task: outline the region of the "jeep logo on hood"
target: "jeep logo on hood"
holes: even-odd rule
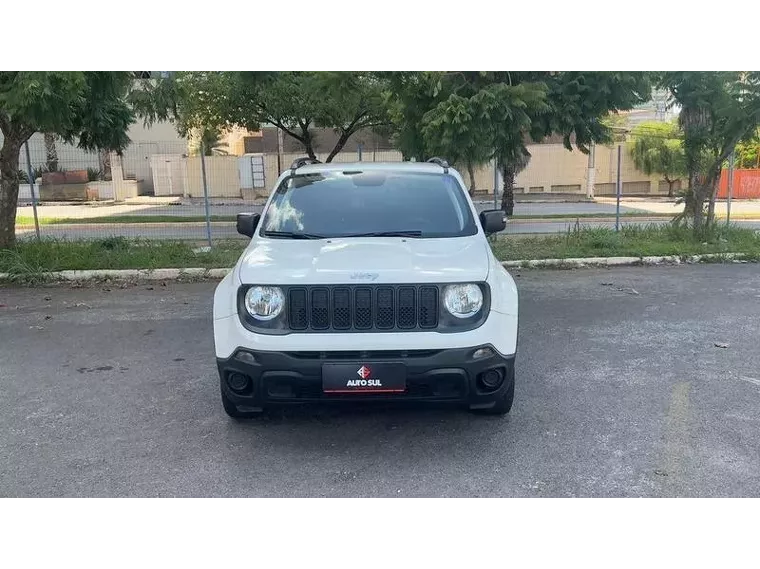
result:
[[[355,272],[350,275],[351,280],[371,280],[373,281],[377,279],[379,275],[378,273],[360,272]]]

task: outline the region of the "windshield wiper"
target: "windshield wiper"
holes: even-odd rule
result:
[[[285,231],[264,231],[262,235],[269,237],[285,238],[294,239],[325,239],[326,236],[316,234],[306,233],[300,233]]]
[[[340,237],[422,237],[422,231],[416,230],[403,230],[401,231],[381,231],[341,235]]]

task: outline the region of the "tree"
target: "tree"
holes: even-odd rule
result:
[[[19,184],[19,154],[23,145],[35,132],[54,133],[67,143],[77,142],[80,148],[91,150],[106,149],[119,152],[130,142],[126,132],[134,119],[133,111],[127,103],[126,96],[131,86],[132,76],[130,72],[0,72],[0,125],[4,138],[0,156],[0,249],[13,247],[15,243],[15,222]]]
[[[386,82],[387,87],[384,93],[384,102],[388,119],[388,124],[385,129],[392,139],[394,144],[401,152],[404,160],[425,161],[429,156],[422,130],[423,130],[423,116],[440,101],[442,73],[436,72],[380,72],[376,74]]]
[[[591,142],[603,142],[610,139],[610,130],[602,121],[612,112],[629,109],[647,100],[651,92],[649,74],[640,72],[448,72],[411,74],[407,72],[390,76],[390,87],[401,89],[388,97],[390,108],[389,114],[405,155],[423,154],[435,147],[456,154],[479,145],[483,145],[483,152],[476,152],[477,158],[496,159],[504,179],[502,206],[509,216],[513,213],[513,189],[515,176],[528,165],[530,156],[526,145],[553,134],[561,134],[565,145],[570,151],[573,142],[584,153]],[[457,139],[450,135],[443,137],[447,120],[449,130],[456,129]],[[440,123],[434,129],[430,125],[432,117]]]
[[[482,91],[478,96],[488,100],[487,104],[493,154],[501,173],[503,183],[501,207],[509,217],[514,214],[514,189],[516,176],[528,166],[531,157],[526,144],[526,138],[532,127],[534,119],[548,112],[550,108],[546,100],[546,89],[543,84],[526,82],[514,86],[501,83]]]
[[[656,175],[662,176],[668,184],[668,197],[674,197],[674,184],[686,175],[685,159],[683,145],[677,123],[673,122],[666,123],[653,121],[640,123],[631,131],[632,139],[628,144],[628,151],[637,169],[649,176]]]
[[[375,74],[358,72],[185,72],[159,81],[148,81],[132,97],[133,103],[149,123],[158,120],[172,120],[183,135],[193,128],[205,129],[212,128],[241,127],[251,131],[258,130],[262,124],[269,124],[282,130],[284,134],[300,142],[308,156],[316,158],[313,128],[318,127],[333,128],[340,137],[326,159],[329,163],[345,145],[352,135],[361,129],[375,127],[386,123],[382,83]]]
[[[463,164],[467,169],[470,181],[469,191],[471,196],[476,189],[474,167],[488,161],[491,155],[488,137],[488,128],[477,119],[484,117],[478,101],[452,94],[449,98],[429,111],[423,116],[422,129],[427,154],[444,156],[454,164]]]
[[[574,147],[586,154],[591,143],[603,143],[612,140],[612,133],[608,125],[609,116],[623,110],[628,110],[639,104],[647,101],[651,95],[651,80],[649,74],[644,72],[528,72],[514,74],[513,81],[528,82],[544,85],[546,90],[546,107],[538,107],[540,112],[531,114],[530,139],[537,143],[549,135],[562,134],[564,146],[570,151]],[[518,172],[527,153],[524,135],[516,144],[512,154],[518,162],[508,165]]]
[[[222,134],[219,128],[209,127],[203,129],[196,129],[192,134],[190,146],[190,155],[199,155],[202,147],[205,156],[222,155],[226,155],[229,153],[225,149],[227,145],[222,140]]]
[[[681,219],[691,222],[695,235],[701,238],[714,222],[714,210],[721,170],[725,161],[740,141],[750,139],[756,131],[760,117],[760,72],[665,72],[660,78],[661,85],[669,90],[672,102],[680,105],[679,124],[683,134],[684,159],[690,185],[684,196],[684,211]]]
[[[626,115],[616,112],[610,112],[606,117],[601,120],[602,124],[608,129],[610,130],[610,138],[612,143],[620,143],[626,141],[629,128],[629,122]]]
[[[193,131],[208,128],[222,128],[234,125],[227,120],[235,110],[243,96],[232,92],[233,87],[242,88],[240,83],[231,81],[234,74],[214,72],[178,72],[168,77],[158,78],[144,78],[139,81],[129,95],[130,102],[147,126],[157,122],[172,121],[181,136],[190,136]],[[250,72],[249,77],[261,80],[267,73]],[[258,128],[259,124],[254,121],[251,125],[243,124],[239,126]]]
[[[760,130],[756,130],[753,136],[745,141],[741,141],[735,148],[735,168],[740,169],[760,168]]]

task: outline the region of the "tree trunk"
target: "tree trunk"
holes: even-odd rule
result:
[[[715,199],[717,195],[720,175],[720,162],[715,166],[709,169],[706,175],[702,175],[695,173],[689,174],[689,190],[686,196],[685,205],[685,212],[692,220],[695,238],[701,239],[705,237],[705,233],[714,224],[714,215]],[[707,200],[708,208],[705,216],[704,205]]]
[[[709,200],[707,216],[707,226],[713,226],[715,219],[715,203],[719,187],[719,174],[717,175],[712,175],[710,180],[708,180],[709,184],[707,187],[710,191],[709,196]]]
[[[16,239],[15,234],[15,224],[19,186],[19,155],[23,142],[7,136],[0,151],[0,249],[9,249],[15,246]]]
[[[101,173],[103,180],[112,180],[111,163],[111,154],[109,150],[102,150],[98,153],[100,154],[99,158],[100,166]]]
[[[56,135],[52,133],[44,133],[44,141],[46,153],[46,167],[49,172],[57,172],[59,167],[56,143]]]
[[[501,171],[503,182],[503,190],[501,202],[501,208],[508,217],[513,215],[514,207],[514,188],[515,174],[514,170],[504,165],[501,166]]]
[[[314,141],[313,136],[309,128],[309,122],[300,124],[301,135],[301,139],[300,141],[303,145],[308,157],[314,160],[318,159],[314,150]]]
[[[326,163],[330,163],[334,158],[344,147],[350,137],[354,131],[346,132],[345,130],[340,136],[334,147],[329,154],[326,159]]]
[[[674,185],[676,180],[670,180],[667,176],[663,179],[665,179],[666,183],[668,183],[668,192],[667,197],[672,198],[674,197],[674,189],[673,191]]]
[[[470,180],[469,193],[471,197],[474,196],[476,186],[474,169],[474,165],[471,161],[467,161],[467,168]]]

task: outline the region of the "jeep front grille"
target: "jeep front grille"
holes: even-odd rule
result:
[[[436,285],[340,285],[330,286],[288,287],[287,292],[288,327],[294,331],[312,330],[317,331],[352,331],[434,329],[438,326],[439,309],[438,305],[439,291]]]

